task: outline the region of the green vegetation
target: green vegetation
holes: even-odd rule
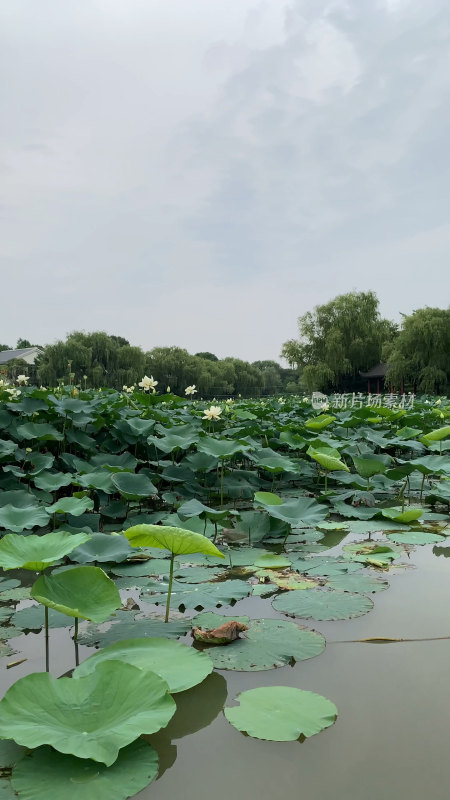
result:
[[[0,386],[0,654],[14,655],[21,632],[45,630],[47,643],[57,629],[73,627],[76,668],[72,677],[55,678],[41,669],[14,682],[0,702],[0,740],[7,740],[7,765],[14,764],[13,773],[1,779],[0,790],[17,791],[20,799],[62,796],[87,800],[110,797],[126,800],[158,775],[157,754],[140,736],[170,729],[179,702],[197,687],[195,713],[207,704],[207,682],[220,676],[213,669],[257,673],[322,656],[326,637],[302,624],[308,620],[343,621],[367,614],[409,560],[413,548],[444,545],[449,532],[450,405],[446,399],[417,400],[415,408],[354,409],[321,415],[298,396],[229,402],[210,408],[204,402],[155,392],[145,384],[134,392],[81,390],[75,396],[71,386],[53,391],[24,386],[16,396]],[[338,710],[328,698],[298,689],[279,686],[250,689],[224,708],[226,717],[236,729],[258,738],[287,741],[314,735],[334,724]],[[78,644],[101,648],[78,666]],[[224,706],[224,694],[204,724],[209,724]],[[22,570],[40,573],[31,587]],[[232,608],[244,600],[246,616]],[[34,605],[16,609],[23,598]],[[46,668],[53,667],[46,647]],[[342,541],[338,554],[329,550]]]

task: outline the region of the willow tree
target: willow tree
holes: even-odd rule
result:
[[[426,307],[415,311],[410,315],[404,315],[401,331],[396,339],[391,345],[386,347],[384,352],[388,365],[387,379],[395,386],[410,385],[416,392],[427,393],[446,393],[450,387],[450,309],[443,309]]]
[[[308,390],[353,389],[359,380],[359,371],[366,371],[381,361],[383,346],[394,338],[396,331],[394,323],[382,318],[379,312],[379,304],[375,292],[353,292],[338,296],[326,304],[316,306],[313,312],[308,312],[298,319],[299,338],[285,343],[282,349],[282,356],[300,371],[302,384]]]

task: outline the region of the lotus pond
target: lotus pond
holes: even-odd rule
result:
[[[111,800],[139,797],[160,800],[184,796],[228,798],[307,793],[314,800],[331,793],[339,798],[447,798],[450,772],[446,750],[450,729],[450,700],[445,688],[450,660],[449,600],[450,404],[433,398],[416,401],[415,409],[358,408],[321,414],[299,398],[228,402],[216,419],[204,419],[205,404],[167,395],[57,391],[23,388],[21,395],[0,403],[0,646],[1,668],[0,738],[0,798]]]

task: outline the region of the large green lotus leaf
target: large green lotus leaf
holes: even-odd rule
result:
[[[330,578],[327,585],[333,589],[360,594],[369,594],[387,589],[390,585],[387,581],[365,575],[355,574],[344,574]]]
[[[448,455],[427,455],[412,460],[408,462],[403,462],[402,466],[412,465],[417,470],[424,474],[439,474],[450,475],[450,459]]]
[[[30,597],[30,589],[27,587],[23,587],[7,589],[3,589],[0,584],[0,602],[2,603],[10,601],[16,602],[20,600],[27,599]]]
[[[268,505],[280,505],[284,502],[280,496],[270,492],[259,491],[254,494],[254,502],[267,506]]]
[[[133,547],[154,547],[162,549],[166,549],[177,555],[184,555],[194,553],[201,553],[215,556],[219,558],[224,558],[224,553],[223,555],[211,541],[201,534],[188,531],[184,529],[175,527],[142,524],[127,529],[124,533],[126,537],[130,542]]]
[[[105,470],[98,470],[79,475],[73,480],[79,485],[88,488],[93,488],[97,490],[105,492],[107,494],[111,494],[115,492],[116,488],[112,482],[112,474]]]
[[[106,468],[111,471],[123,470],[135,472],[134,471],[138,463],[137,459],[130,452],[124,452],[119,454],[105,453],[98,453],[91,458],[90,463],[96,467]]]
[[[108,767],[102,764],[60,753],[47,746],[36,749],[14,769],[12,785],[22,800],[92,800],[125,800],[141,791],[158,775],[158,755],[151,745],[144,740],[139,739],[120,750],[118,757],[114,764]]]
[[[288,558],[283,555],[271,554],[266,554],[268,555],[263,555],[257,558],[254,563],[255,566],[270,569],[283,569],[291,566],[291,562]]]
[[[47,453],[33,452],[28,455],[24,468],[27,475],[31,477],[34,477],[51,468],[54,461],[54,455]],[[28,466],[28,462],[32,462],[30,466]]]
[[[37,439],[41,441],[47,440],[58,441],[63,441],[64,435],[51,425],[44,423],[31,423],[31,422],[17,427],[17,436],[20,440],[27,439]]]
[[[121,748],[129,744],[142,734],[151,734],[166,726],[176,710],[175,702],[169,694],[167,684],[157,675],[120,661],[109,661],[98,665],[97,669],[87,676],[78,679],[66,678],[55,679],[47,673],[33,673],[19,680],[11,686],[0,703],[0,736],[12,738],[19,744],[32,748],[48,743],[60,752],[104,763],[109,766],[115,762]]]
[[[185,517],[186,518],[194,517],[202,515],[208,519],[215,520],[215,521],[223,519],[229,515],[230,513],[229,509],[221,510],[216,510],[204,505],[204,504],[194,498],[194,499],[185,502],[177,509],[177,513],[181,518]]]
[[[224,713],[229,722],[237,729],[255,738],[274,741],[293,741],[301,737],[309,737],[334,724],[338,713],[336,706],[328,699],[315,693],[285,686],[272,686],[248,690],[237,695],[240,705],[225,708]]]
[[[136,499],[147,498],[157,494],[157,490],[146,474],[142,473],[119,472],[112,476],[112,482],[122,496],[129,500]]]
[[[276,596],[272,602],[274,609],[283,613],[305,619],[312,618],[318,620],[329,620],[348,619],[366,614],[373,608],[373,601],[364,595],[344,591],[312,589],[307,590],[286,592]]]
[[[0,527],[19,533],[26,529],[30,529],[36,526],[45,526],[49,520],[49,516],[44,509],[35,506],[31,506],[23,508],[17,508],[9,504],[0,508]]]
[[[175,426],[164,437],[148,436],[147,441],[149,445],[154,444],[158,449],[167,454],[179,449],[186,450],[192,445],[198,442],[198,432],[192,430],[191,426]]]
[[[199,441],[197,447],[199,452],[219,458],[229,458],[238,453],[248,451],[252,447],[248,444],[228,439],[217,439],[207,436],[203,436]]]
[[[215,569],[211,567],[199,566],[194,566],[176,570],[175,569],[174,576],[176,580],[192,584],[197,583],[204,583],[213,580],[225,574],[224,568],[219,566]]]
[[[204,584],[191,584],[173,582],[171,600],[172,606],[183,607],[187,609],[206,608],[211,608],[243,599],[251,594],[252,586],[243,580],[226,580],[220,582]],[[166,603],[167,598],[166,593],[153,595],[144,589],[141,595],[148,602],[156,604]],[[161,588],[167,589],[168,584],[161,584]]]
[[[36,487],[44,491],[50,492],[54,492],[61,488],[61,487],[71,485],[74,476],[70,473],[55,472],[55,473],[44,471],[34,478],[34,483]]]
[[[61,513],[66,513],[76,517],[80,516],[86,512],[92,510],[94,507],[94,501],[88,497],[76,498],[78,497],[63,497],[50,506],[46,507],[46,511],[50,514]]]
[[[229,548],[226,553],[229,561],[233,567],[249,566],[254,564],[255,560],[265,555],[272,555],[271,551],[261,548],[243,546],[239,548]]]
[[[316,431],[320,431],[331,424],[337,418],[332,415],[321,414],[316,417],[309,420],[305,423],[305,427],[310,430]]]
[[[251,620],[247,617],[222,616],[212,612],[204,612],[193,618],[192,625],[206,629],[214,629],[232,620],[243,622],[249,627],[241,637],[228,644],[210,647],[207,651],[216,669],[222,669],[244,671],[262,671],[280,667],[320,655],[325,647],[325,639],[321,634],[287,621],[275,619],[261,619]]]
[[[49,533],[42,536],[33,535],[23,536],[16,534],[6,534],[0,541],[0,566],[5,570],[21,568],[36,571],[40,571],[72,552],[76,547],[86,541],[90,536],[85,533],[73,534],[58,531]]]
[[[347,518],[353,518],[361,520],[371,520],[375,515],[380,513],[381,509],[378,507],[355,506],[347,504],[343,501],[338,501],[334,503],[334,511],[339,514]]]
[[[327,506],[319,504],[314,498],[300,497],[285,501],[280,505],[263,505],[269,515],[288,523],[294,527],[305,526],[303,527],[313,526],[323,521],[327,515],[329,510]]]
[[[191,688],[204,680],[213,671],[213,664],[207,653],[200,652],[191,647],[181,643],[162,638],[135,638],[121,641],[102,649],[83,662],[73,673],[73,678],[79,678],[91,673],[104,661],[117,660],[126,662],[146,671],[156,672],[167,684],[171,693],[181,692]]]
[[[91,624],[84,630],[79,633],[78,639],[79,643],[88,646],[98,645],[104,647],[116,642],[131,638],[145,638],[162,637],[172,639],[177,639],[187,634],[191,628],[191,621],[183,619],[177,620],[170,620],[166,624],[162,618],[156,618],[134,619],[133,614],[129,612],[123,612],[126,616],[120,618],[119,622],[112,624],[107,631],[102,630],[97,626]]]
[[[403,511],[401,507],[391,507],[387,508],[382,508],[382,514],[383,516],[396,522],[408,524],[409,523],[417,520],[423,515],[423,509],[417,508],[408,508]]]
[[[30,594],[31,598],[46,606],[69,616],[90,620],[99,623],[104,622],[121,604],[120,595],[114,583],[99,567],[90,566],[72,567],[61,573],[49,575],[41,575],[34,584]]]
[[[361,455],[352,455],[353,462],[358,473],[364,478],[368,479],[377,474],[381,474],[385,473],[387,468],[391,462],[391,458],[387,455],[371,453],[365,453]]]
[[[99,533],[90,537],[86,537],[86,541],[74,550],[71,554],[71,560],[78,563],[101,562],[112,562],[119,563],[125,561],[133,552],[131,546],[128,541],[123,535],[119,536]]]
[[[3,507],[9,504],[17,508],[28,508],[32,506],[37,506],[38,502],[35,496],[28,491],[17,489],[16,490],[4,491],[0,492],[0,506]]]
[[[256,451],[250,455],[250,459],[252,460],[256,467],[258,467],[272,473],[284,472],[298,472],[298,467],[291,459],[277,452],[270,448],[263,448]]]
[[[346,523],[348,526],[350,532],[359,535],[369,535],[370,533],[386,531],[406,531],[410,529],[409,525],[402,524],[392,521],[388,522],[385,518],[378,520],[368,520],[364,521],[356,520],[350,520]]]
[[[340,458],[339,452],[333,448],[324,447],[318,448],[313,448],[311,445],[306,452],[313,459],[323,467],[326,471],[341,471],[350,472],[348,467]]]
[[[18,447],[17,443],[13,442],[14,441],[8,440],[0,439],[0,458],[6,457],[12,455],[16,451]]]
[[[448,436],[450,436],[450,425],[448,425],[429,432],[420,437],[420,441],[427,446],[435,442],[441,441]]]
[[[11,622],[14,626],[22,631],[27,630],[38,631],[44,627],[45,621],[45,611],[43,605],[33,605],[15,612],[11,620]],[[74,622],[65,615],[51,608],[50,607],[48,615],[49,628],[59,628],[71,626]]]
[[[151,558],[145,561],[140,561],[123,564],[111,568],[111,571],[114,575],[126,577],[147,577],[168,574],[170,567],[170,560],[167,558]],[[174,560],[175,565],[179,564],[177,559]]]
[[[311,558],[299,558],[292,561],[292,567],[300,573],[315,576],[330,577],[339,575],[350,572],[357,571],[360,567],[343,558],[327,556],[322,557],[318,556]]]
[[[408,533],[388,533],[387,535],[390,540],[399,544],[412,545],[423,545],[432,543],[435,544],[443,541],[444,537],[440,535],[431,532],[410,530]]]

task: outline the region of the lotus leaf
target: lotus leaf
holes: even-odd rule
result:
[[[334,589],[361,594],[373,593],[387,589],[390,585],[387,581],[365,575],[347,574],[343,574],[331,578],[328,582],[328,586]]]
[[[144,473],[140,473],[136,474],[127,472],[121,472],[112,475],[112,482],[122,496],[129,500],[136,499],[146,498],[157,494],[157,489],[150,480]]]
[[[14,626],[22,631],[32,630],[33,631],[38,631],[44,627],[45,621],[45,612],[42,605],[34,605],[19,610],[14,613],[11,621]],[[73,623],[68,617],[51,608],[48,611],[48,622],[49,628],[60,628],[69,626]]]
[[[71,554],[71,560],[78,563],[101,562],[112,562],[119,563],[125,561],[133,552],[128,540],[123,536],[117,536],[105,534],[95,534],[89,538],[86,536],[86,541],[75,549]]]
[[[8,529],[14,532],[19,533],[26,529],[30,529],[36,526],[45,526],[50,518],[45,510],[33,505],[22,508],[17,508],[9,504],[0,508],[0,527]]]
[[[189,584],[181,582],[172,584],[172,597],[177,606],[189,609],[202,608],[213,608],[239,600],[251,594],[252,589],[250,585],[244,581],[238,580],[227,580],[214,583]],[[141,595],[147,602],[158,604],[166,602],[167,594],[152,594],[144,589]]]
[[[408,523],[418,520],[423,515],[423,509],[417,508],[408,508],[404,511],[400,508],[391,507],[389,508],[383,508],[382,511],[383,516],[396,522],[409,524]]]
[[[60,499],[50,506],[46,507],[47,514],[64,513],[69,514],[76,517],[80,516],[87,511],[91,511],[94,507],[94,501],[87,497],[78,498],[76,497],[65,497]]]
[[[134,638],[121,641],[104,648],[87,659],[74,671],[73,678],[79,678],[91,673],[104,661],[118,660],[134,665],[142,670],[154,672],[162,678],[167,684],[171,693],[181,692],[191,688],[204,680],[213,670],[213,664],[207,653],[202,653],[184,644],[163,638]]]
[[[338,712],[336,706],[328,699],[315,693],[285,686],[272,686],[248,690],[238,694],[239,705],[225,708],[224,713],[229,722],[237,729],[255,738],[277,741],[293,741],[301,736],[309,737],[334,724]]]
[[[34,478],[34,483],[37,488],[48,492],[52,492],[56,491],[62,487],[70,485],[72,483],[73,477],[71,473],[56,472],[54,473],[43,471]]]
[[[255,566],[270,569],[282,569],[291,566],[291,561],[286,557],[282,555],[270,554],[266,554],[268,555],[263,555],[257,558],[254,563]]]
[[[35,571],[40,571],[72,552],[78,546],[88,540],[89,536],[85,533],[73,534],[58,531],[39,536],[35,535],[21,536],[17,534],[6,534],[0,541],[0,566],[5,570],[20,568]]]
[[[288,615],[305,619],[312,618],[318,620],[329,620],[348,619],[366,614],[373,608],[373,601],[364,595],[335,590],[308,589],[297,592],[285,592],[275,597],[272,603],[274,609]]]
[[[12,784],[22,800],[50,800],[50,798],[60,798],[64,800],[88,800],[95,797],[95,800],[125,800],[141,791],[158,775],[158,754],[145,740],[140,739],[121,749],[115,763],[109,767],[73,756],[60,753],[47,746],[36,749],[14,769]]]
[[[336,449],[328,447],[315,448],[311,446],[307,449],[307,454],[323,467],[326,471],[343,471],[348,472],[350,471],[348,467],[340,458],[340,453]]]
[[[176,555],[184,555],[194,553],[202,553],[215,556],[219,558],[224,558],[224,554],[220,552],[216,546],[203,535],[175,527],[142,524],[127,529],[124,533],[126,537],[130,542],[133,547],[154,547],[168,550]]]
[[[113,582],[100,568],[91,566],[71,567],[62,573],[47,575],[41,575],[33,585],[30,596],[45,606],[56,610],[71,617],[86,619],[99,623],[104,622],[121,604],[120,594]]]
[[[410,530],[408,533],[388,533],[387,535],[390,540],[398,544],[411,545],[416,545],[435,544],[444,540],[443,536],[431,532]]]
[[[49,440],[56,441],[63,441],[64,435],[51,425],[44,423],[27,423],[17,427],[17,436],[20,440],[27,439]]]
[[[281,505],[263,505],[269,515],[288,523],[294,527],[309,526],[315,525],[323,521],[328,513],[328,507],[320,504],[313,498],[301,497],[284,501]]]
[[[261,671],[280,667],[320,655],[325,647],[325,638],[319,633],[299,626],[295,623],[277,619],[263,619],[251,620],[247,617],[237,617],[223,616],[210,612],[205,612],[198,615],[191,621],[194,626],[206,629],[216,628],[233,619],[246,624],[248,628],[244,635],[227,645],[210,647],[207,651],[216,669],[223,669],[249,671]]]
[[[115,762],[121,748],[129,744],[142,734],[150,734],[166,726],[177,707],[168,692],[167,684],[156,674],[119,661],[102,662],[91,674],[78,679],[66,678],[55,679],[47,673],[34,673],[20,679],[11,686],[0,703],[0,736],[14,739],[19,744],[32,748],[45,744],[51,745],[60,752],[104,763],[109,766]]]
[[[78,638],[79,643],[88,646],[98,645],[105,647],[115,642],[137,637],[142,638],[165,637],[171,639],[177,639],[187,634],[191,627],[191,620],[170,620],[167,624],[160,618],[147,617],[143,619],[134,619],[133,614],[129,611],[123,612],[127,617],[112,625],[107,631],[101,630],[96,625],[88,625],[86,629],[80,632]]]

